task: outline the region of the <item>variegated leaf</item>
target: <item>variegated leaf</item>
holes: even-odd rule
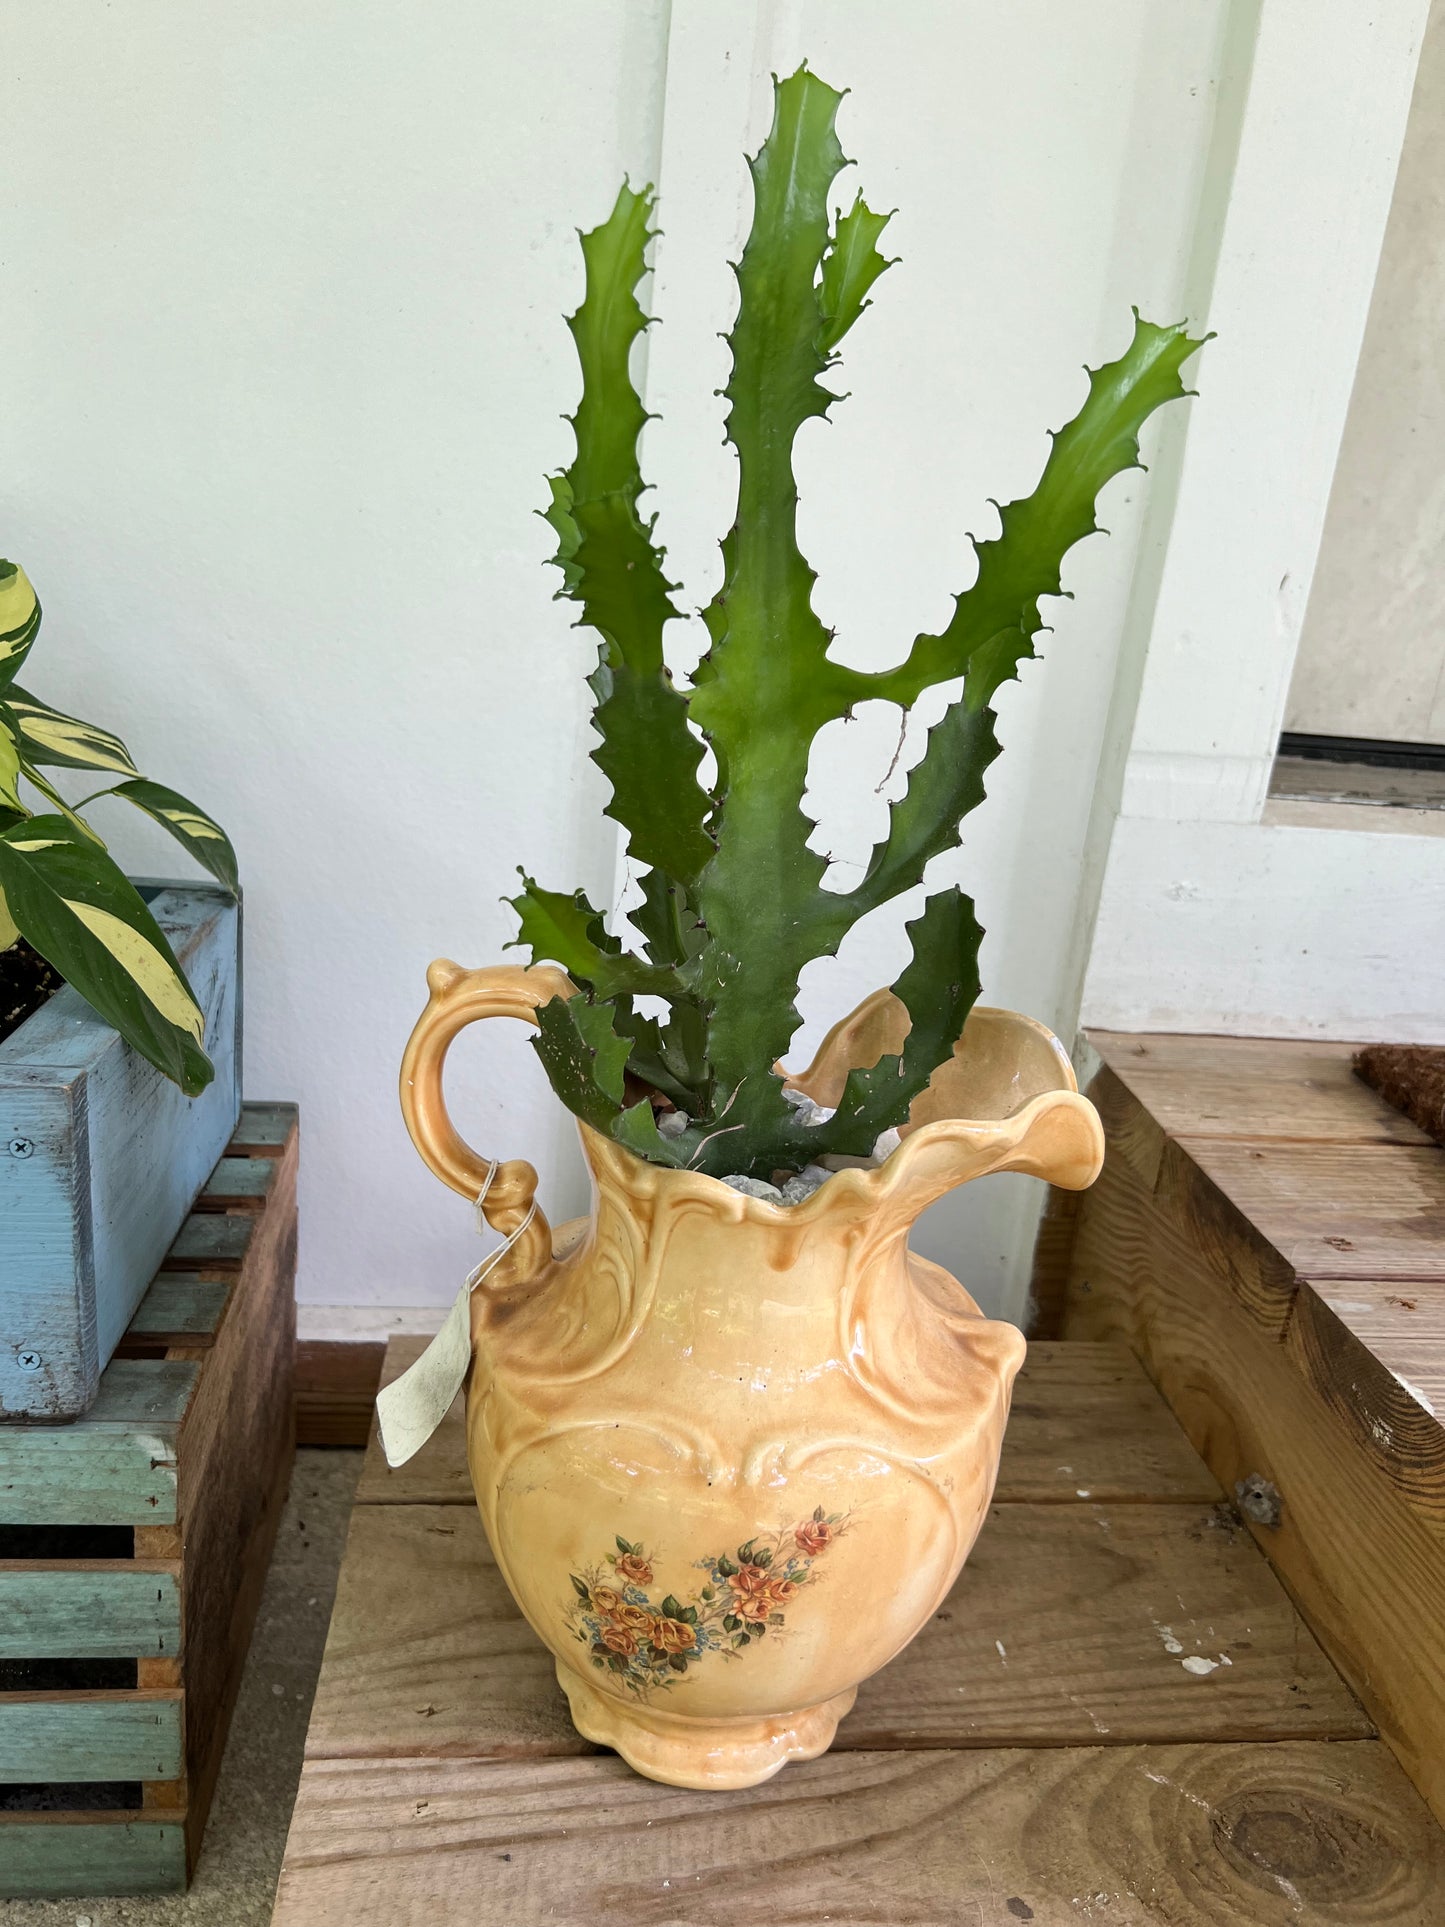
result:
[[[0,702],[0,726],[8,725],[11,738],[19,750],[20,772],[51,804],[54,809],[66,819],[76,834],[101,848],[105,847],[103,840],[54,787],[25,752],[23,735],[17,722],[12,721],[8,705]]]
[[[178,792],[142,777],[118,785],[109,793],[127,799],[163,827],[235,897],[239,894],[237,858],[227,835],[214,820]]]
[[[18,791],[18,782],[22,766],[16,733],[6,718],[4,711],[0,708],[0,807],[19,812],[24,810]]]
[[[132,885],[101,846],[79,835],[64,817],[45,814],[13,827],[0,836],[0,886],[19,931],[135,1049],[192,1096],[210,1083],[215,1072],[202,1046],[204,1019],[165,936]]]
[[[33,589],[23,570],[8,561],[0,560],[0,691],[4,690],[18,673],[39,629],[41,610]]]
[[[0,890],[0,953],[8,950],[20,937],[19,927],[11,916],[4,893]]]
[[[4,699],[20,728],[29,760],[35,764],[110,771],[133,778],[139,774],[121,738],[98,726],[51,708],[15,684]]]

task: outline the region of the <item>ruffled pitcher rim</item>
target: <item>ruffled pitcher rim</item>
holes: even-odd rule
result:
[[[1002,1170],[1022,1171],[1065,1189],[1084,1189],[1103,1166],[1103,1134],[1094,1106],[1079,1091],[1070,1058],[1048,1026],[1019,1012],[981,1005],[972,1012],[958,1045],[914,1103],[896,1149],[880,1163],[841,1168],[800,1204],[778,1203],[735,1190],[722,1179],[697,1170],[651,1163],[578,1119],[586,1159],[600,1183],[614,1182],[630,1199],[705,1206],[723,1220],[797,1231],[843,1215],[868,1218],[885,1211],[908,1222],[942,1194],[979,1176]],[[908,1017],[890,990],[876,991],[830,1031],[811,1064],[796,1076],[783,1072],[788,1084],[821,1102],[833,1101],[852,1067],[866,1067],[901,1045]],[[965,1114],[951,1108],[970,1094],[994,1099]],[[1018,1100],[1005,1110],[1001,1100],[1011,1096]]]

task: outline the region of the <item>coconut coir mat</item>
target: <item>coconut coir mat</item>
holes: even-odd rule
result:
[[[1390,1103],[1440,1143],[1445,1146],[1445,1048],[1397,1045],[1373,1045],[1360,1050],[1353,1059],[1354,1071]]]

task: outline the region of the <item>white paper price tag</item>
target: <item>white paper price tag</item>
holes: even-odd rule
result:
[[[496,1249],[473,1270],[460,1289],[439,1331],[418,1359],[395,1380],[377,1393],[376,1406],[383,1449],[389,1467],[404,1465],[433,1435],[464,1383],[471,1359],[470,1295],[520,1237],[536,1215],[535,1201],[521,1222]],[[476,1202],[478,1221],[482,1225],[481,1206],[497,1167],[493,1164]]]

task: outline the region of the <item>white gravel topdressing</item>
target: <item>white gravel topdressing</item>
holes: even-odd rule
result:
[[[836,1171],[851,1168],[871,1168],[881,1165],[901,1143],[899,1131],[893,1127],[878,1136],[870,1156],[829,1155],[817,1163],[810,1162],[781,1186],[742,1174],[731,1174],[719,1180],[739,1193],[786,1206],[800,1204],[815,1193]],[[819,1126],[833,1119],[836,1107],[821,1106],[795,1087],[785,1087],[782,1096],[798,1115],[798,1122],[805,1127]],[[690,1115],[677,1109],[662,1114],[657,1121],[658,1134],[666,1139],[680,1137],[690,1125]]]

